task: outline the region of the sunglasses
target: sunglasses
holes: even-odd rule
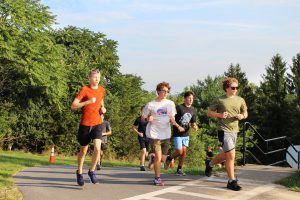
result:
[[[238,90],[239,87],[230,87],[232,91],[233,90]]]
[[[167,90],[159,90],[160,92],[169,93],[169,91]]]

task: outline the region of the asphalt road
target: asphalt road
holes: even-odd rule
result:
[[[76,166],[63,166],[49,165],[51,166],[36,167],[25,169],[14,176],[14,181],[18,188],[22,193],[25,200],[70,200],[105,199],[109,200],[120,199],[143,200],[147,199],[156,200],[178,199],[199,200],[263,200],[300,200],[300,193],[289,191],[283,187],[272,183],[296,171],[288,168],[251,165],[240,167],[236,170],[240,185],[243,186],[243,190],[238,192],[227,190],[226,185],[227,181],[224,173],[221,173],[216,176],[211,177],[197,176],[178,176],[171,174],[163,174],[162,177],[165,182],[165,186],[154,186],[152,183],[154,175],[153,171],[140,172],[138,168],[103,168],[97,175],[101,183],[95,185],[90,182],[87,175],[88,168],[84,168],[85,187],[77,186],[75,172]]]

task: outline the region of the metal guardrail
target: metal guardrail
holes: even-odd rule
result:
[[[298,166],[298,169],[300,169],[300,151],[297,150],[294,145],[290,142],[286,136],[279,137],[270,139],[265,139],[249,122],[245,122],[243,125],[243,147],[242,151],[243,155],[243,160],[242,162],[244,166],[246,163],[246,153],[247,153],[253,158],[254,158],[257,163],[262,164],[263,164],[253,153],[246,149],[246,139],[252,143],[257,150],[265,156],[268,156],[274,153],[280,152],[284,152],[287,153]],[[298,161],[289,151],[288,152],[286,147],[270,151],[265,152],[255,141],[251,138],[246,136],[246,132],[249,128],[264,142],[268,150],[269,144],[269,142],[280,141],[286,142],[297,152],[298,156]],[[269,164],[270,165],[275,165],[286,162],[286,160],[285,159]]]

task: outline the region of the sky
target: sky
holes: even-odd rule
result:
[[[287,65],[291,65],[293,57],[300,52],[300,5],[298,0],[150,0],[41,0],[42,4],[50,7],[50,11],[55,15],[57,23],[53,28],[62,28],[70,25],[88,29],[97,32],[104,33],[107,38],[118,42],[118,50],[119,61],[121,65],[120,70],[123,74],[133,74],[141,77],[144,82],[143,88],[149,91],[155,90],[157,84],[163,81],[169,82],[171,86],[171,94],[181,93],[185,87],[196,84],[198,80],[203,81],[208,75],[213,77],[224,74],[230,64],[240,64],[242,71],[246,73],[248,80],[257,85],[262,81],[262,75],[266,73],[266,68],[270,63],[272,57],[278,53],[282,56]]]

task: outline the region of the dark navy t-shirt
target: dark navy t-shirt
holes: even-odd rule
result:
[[[136,119],[133,125],[136,126],[138,126],[138,131],[143,133],[143,138],[146,138],[146,130],[147,122],[142,122],[141,116],[137,118]],[[139,135],[138,137],[140,137]]]
[[[176,128],[178,127],[173,126],[173,136],[176,137],[185,137],[189,135],[190,122],[191,123],[195,123],[196,121],[196,113],[194,108],[192,107],[187,107],[183,104],[176,106],[177,115],[176,113],[175,118],[175,119],[178,124],[186,130],[183,132],[178,132],[180,131]]]

